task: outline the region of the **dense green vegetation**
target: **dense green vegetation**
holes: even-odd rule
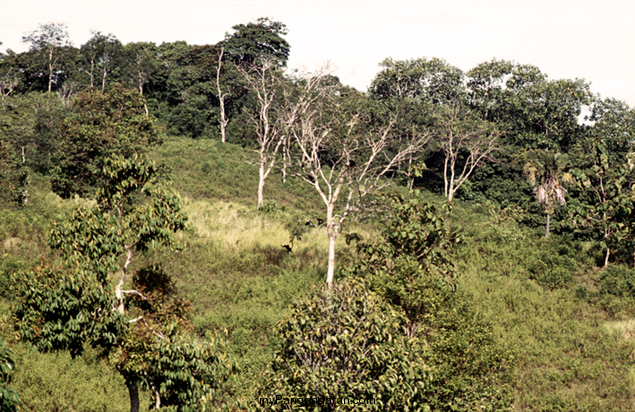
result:
[[[44,25],[26,37],[30,51],[0,55],[0,322],[1,410],[181,410],[315,410],[482,410],[601,411],[634,409],[635,223],[633,156],[635,112],[621,102],[592,95],[584,80],[551,80],[536,67],[493,59],[465,73],[440,59],[387,60],[366,94],[344,86],[325,69],[312,74],[284,74],[290,50],[284,24],[264,19],[238,26],[217,45],[121,43],[112,35],[97,34],[78,50],[67,42],[63,25]],[[337,399],[366,400],[356,406],[339,404]],[[583,107],[591,114],[582,122]]]

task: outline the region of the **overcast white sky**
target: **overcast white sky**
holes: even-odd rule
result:
[[[37,28],[38,23],[67,22],[74,45],[79,46],[91,38],[90,29],[114,34],[124,43],[135,41],[167,42],[184,40],[191,44],[214,44],[221,40],[233,25],[253,21],[259,17],[268,17],[286,24],[289,30],[287,40],[292,47],[289,66],[314,68],[330,60],[338,69],[336,73],[343,82],[365,91],[378,70],[378,63],[388,57],[399,59],[440,57],[466,71],[478,64],[496,58],[536,65],[552,79],[567,78],[583,78],[592,83],[592,92],[626,101],[631,107],[635,107],[635,0],[304,0],[0,0],[0,50],[12,49],[18,53],[27,49],[20,41],[23,35]]]

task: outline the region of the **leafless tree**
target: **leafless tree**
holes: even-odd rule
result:
[[[455,104],[448,108],[442,109],[440,114],[436,116],[437,123],[436,137],[441,144],[441,150],[444,156],[443,174],[444,182],[444,194],[448,201],[452,201],[457,190],[464,184],[475,169],[483,165],[487,160],[491,160],[491,155],[498,150],[497,142],[502,133],[492,127],[488,122],[476,119],[470,119],[468,115],[460,105]]]
[[[329,241],[327,284],[332,284],[335,270],[335,243],[342,225],[350,214],[359,210],[361,201],[366,197],[383,189],[389,185],[399,166],[411,159],[422,155],[423,151],[431,136],[428,132],[400,136],[393,133],[398,119],[398,112],[387,113],[381,122],[373,118],[372,111],[362,105],[356,108],[337,92],[337,87],[332,85],[332,78],[327,67],[310,76],[306,76],[298,82],[299,94],[294,104],[287,107],[285,119],[290,135],[290,158],[293,174],[312,186],[323,201],[326,208],[326,229]]]
[[[257,206],[260,210],[264,203],[264,186],[267,178],[274,167],[285,137],[283,130],[284,126],[277,111],[279,107],[277,100],[280,96],[280,91],[282,75],[276,63],[272,61],[266,61],[261,64],[246,67],[236,66],[246,80],[247,88],[256,96],[257,107],[255,111],[247,111],[246,114],[256,133],[258,147],[257,151],[259,155],[259,177]]]

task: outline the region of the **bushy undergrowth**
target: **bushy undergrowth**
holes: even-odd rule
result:
[[[593,267],[594,257],[579,244],[553,234],[548,240],[541,239],[540,233],[518,227],[515,223],[497,224],[486,219],[462,220],[462,226],[468,236],[457,252],[456,258],[459,288],[474,299],[472,309],[480,312],[493,321],[494,330],[503,342],[514,347],[517,354],[515,410],[568,411],[599,411],[632,410],[633,394],[633,381],[629,378],[633,365],[633,342],[619,338],[601,325],[611,321],[611,315],[594,303],[595,290],[599,280]]]
[[[545,240],[542,228],[533,229],[520,226],[522,212],[511,207],[504,210],[456,201],[449,219],[451,231],[460,241],[448,256],[455,266],[455,291],[464,304],[456,306],[456,319],[447,318],[446,333],[436,340],[439,354],[447,352],[447,359],[438,359],[437,368],[448,391],[469,391],[460,362],[468,361],[456,353],[474,354],[472,376],[486,378],[487,364],[478,361],[495,357],[499,345],[514,354],[515,367],[512,374],[514,410],[589,411],[633,410],[635,398],[635,367],[632,353],[635,348],[635,273],[629,267],[609,265],[603,272],[596,267],[602,251],[592,244],[581,243],[556,234]],[[253,402],[264,375],[282,341],[274,328],[290,311],[289,307],[325,279],[327,242],[324,228],[305,225],[309,219],[315,225],[323,210],[312,189],[290,179],[283,185],[279,176],[272,174],[265,188],[266,208],[255,211],[256,167],[248,163],[254,154],[237,146],[209,141],[171,138],[153,154],[171,169],[174,185],[181,194],[189,220],[188,229],[176,239],[186,247],[179,252],[160,249],[140,257],[132,271],[162,261],[163,269],[175,279],[179,292],[192,302],[194,331],[226,330],[230,349],[239,363],[240,373],[222,390],[223,402],[245,406]],[[117,373],[96,359],[36,354],[7,337],[14,349],[17,365],[13,385],[30,410],[128,410],[127,392]],[[22,208],[6,204],[0,211],[0,305],[2,329],[10,332],[8,275],[52,256],[46,244],[51,220],[85,201],[78,199],[63,201],[49,191],[47,178],[33,174],[28,206]],[[353,264],[360,255],[345,243],[345,233],[357,232],[369,243],[376,242],[386,221],[383,217],[348,223],[338,241],[337,250],[340,268]],[[481,355],[470,351],[470,341],[495,342]],[[441,199],[425,193],[425,199],[441,204]],[[293,246],[290,254],[282,245]]]
[[[120,375],[114,370],[106,366],[100,361],[89,356],[73,360],[68,353],[44,354],[34,352],[22,345],[16,345],[15,354],[17,371],[14,380],[14,384],[20,395],[22,402],[20,411],[68,411],[72,410],[86,412],[123,412],[129,410],[128,392]],[[149,406],[149,395],[141,395],[143,402],[140,410],[147,410]]]

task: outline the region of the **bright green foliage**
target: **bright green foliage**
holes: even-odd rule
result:
[[[74,102],[73,113],[66,118],[61,127],[61,141],[57,152],[53,160],[54,167],[51,180],[53,191],[63,198],[68,198],[76,194],[82,196],[94,193],[94,189],[103,185],[106,176],[101,173],[105,158],[117,155],[128,157],[135,153],[144,153],[150,146],[160,142],[157,126],[153,118],[146,115],[144,107],[144,100],[137,91],[126,89],[120,86],[116,86],[104,94],[91,90],[81,93]]]
[[[13,389],[8,386],[11,382],[12,376],[15,369],[15,364],[12,352],[7,346],[5,340],[0,340],[0,412],[12,412],[16,411],[16,407],[21,403],[18,394]]]
[[[134,400],[139,383],[152,390],[156,403],[181,407],[180,411],[211,396],[217,380],[221,382],[234,367],[215,351],[215,343],[188,337],[187,302],[173,297],[175,290],[167,275],[157,268],[137,273],[134,284],[138,289],[122,290],[127,270],[135,251],[143,251],[160,244],[172,245],[171,233],[184,229],[186,218],[181,209],[180,199],[163,180],[155,164],[136,154],[128,159],[118,156],[105,159],[101,177],[106,184],[97,191],[97,205],[92,208],[81,207],[70,214],[68,221],[54,226],[50,238],[51,247],[61,251],[64,267],[58,270],[40,266],[17,283],[20,294],[20,303],[15,312],[23,339],[33,342],[43,351],[68,350],[73,354],[81,353],[85,342],[112,355],[111,360],[125,378],[131,394],[131,411],[138,407],[138,401]],[[120,270],[123,274],[113,294],[110,276]],[[125,300],[125,294],[132,294],[135,298]],[[127,257],[122,266],[121,258],[124,253]],[[132,310],[126,317],[126,306]],[[129,320],[130,314],[139,316]]]
[[[90,268],[102,284],[107,285],[107,275],[120,269],[119,257],[129,249],[144,251],[150,247],[160,244],[171,244],[170,234],[184,228],[186,217],[181,213],[180,198],[160,177],[159,169],[155,163],[135,155],[128,159],[118,156],[104,160],[102,175],[108,184],[98,190],[96,207],[90,209],[81,207],[71,212],[70,219],[66,222],[56,225],[51,233],[50,242],[52,247],[61,251],[66,261]],[[138,195],[144,195],[148,201],[139,202]]]
[[[201,338],[189,333],[192,328],[188,319],[190,304],[188,300],[176,297],[176,288],[171,278],[157,265],[137,271],[134,276],[133,285],[138,294],[133,295],[130,300],[130,316],[138,316],[134,322],[134,327],[129,327],[113,355],[112,360],[121,374],[129,381],[141,380],[145,388],[151,391],[156,405],[158,401],[163,406],[176,406],[178,411],[192,411],[194,406],[199,403],[215,401],[215,394],[221,383],[225,381],[231,372],[236,371],[236,365],[226,354],[224,338],[217,336],[208,336]]]
[[[169,243],[169,233],[184,228],[185,217],[181,214],[178,197],[156,181],[157,167],[152,163],[136,156],[131,159],[116,158],[107,160],[103,173],[109,180],[110,185],[99,191],[98,205],[90,209],[81,207],[71,212],[66,222],[56,223],[50,235],[50,246],[62,252],[62,260],[66,268],[36,267],[33,272],[27,273],[17,282],[22,301],[16,310],[18,325],[24,339],[35,342],[41,350],[68,350],[73,354],[81,353],[84,342],[109,350],[116,342],[123,329],[121,313],[111,309],[117,304],[112,291],[109,276],[121,268],[120,256],[128,250],[144,250],[152,243],[160,242]],[[131,208],[129,194],[135,189],[147,195],[150,199]]]
[[[84,341],[107,351],[115,345],[123,327],[121,316],[118,312],[112,310],[117,301],[104,285],[95,281],[94,274],[88,271],[80,269],[48,267],[37,267],[16,279],[20,299],[14,313],[18,321],[17,326],[21,333],[23,340],[35,343],[36,347],[43,352],[63,350],[68,351],[74,356],[82,353]]]
[[[14,358],[18,367],[14,376],[13,387],[19,390],[21,401],[20,411],[65,411],[100,412],[124,412],[129,406],[124,379],[113,369],[99,359],[99,353],[88,348],[82,357],[72,358],[68,352],[44,353],[33,351],[28,344],[18,343],[13,346]],[[149,399],[144,399],[140,411],[149,409]]]
[[[349,274],[364,275],[375,290],[393,304],[402,308],[410,322],[409,332],[414,336],[420,322],[431,317],[435,317],[439,308],[446,303],[455,287],[452,280],[454,268],[447,255],[446,251],[454,240],[446,221],[440,216],[435,206],[423,200],[421,192],[415,189],[407,199],[399,194],[392,195],[394,218],[384,230],[385,242],[367,244],[360,241],[357,246],[362,256],[358,263],[348,270]]]
[[[609,163],[609,157],[604,139],[597,139],[594,145],[595,164],[586,172],[579,169],[572,170],[572,174],[581,190],[590,194],[590,200],[587,204],[581,202],[571,208],[570,211],[574,227],[580,229],[591,228],[591,237],[599,240],[602,248],[606,250],[604,266],[608,265],[611,250],[626,241],[633,241],[633,210],[635,210],[635,198],[628,179],[629,170],[624,164],[613,168]]]
[[[216,397],[219,387],[237,367],[226,354],[225,342],[223,338],[210,336],[200,338],[190,333],[184,333],[182,329],[173,325],[162,326],[146,324],[138,327],[124,338],[123,344],[114,355],[119,370],[125,377],[140,376],[146,388],[152,391],[155,405],[159,404],[171,410],[186,412],[200,410],[197,406],[213,404],[219,406]]]
[[[430,371],[416,350],[415,340],[407,339],[403,334],[403,317],[379,297],[365,288],[363,282],[355,279],[318,288],[292,305],[290,314],[278,325],[278,332],[282,340],[280,349],[272,363],[273,371],[261,392],[257,408],[264,410],[283,410],[290,406],[276,400],[276,395],[286,398],[309,398],[318,404],[321,411],[350,410],[351,404],[341,404],[342,400],[363,402],[355,406],[355,410],[368,411],[402,410],[419,411],[429,410],[426,400],[421,396],[430,378]],[[306,411],[315,410],[316,404],[306,400],[296,399],[292,409]]]
[[[451,233],[446,221],[432,204],[424,201],[420,192],[414,190],[407,199],[400,195],[394,195],[393,219],[384,231],[384,242],[371,244],[359,243],[360,260],[348,271],[366,279],[371,288],[393,305],[402,309],[406,316],[405,331],[409,337],[420,339],[418,348],[426,364],[432,368],[431,380],[424,390],[424,398],[433,410],[511,410],[511,371],[514,361],[513,354],[496,340],[491,324],[470,309],[470,301],[456,292],[455,269],[449,258],[448,248],[460,239]]]

